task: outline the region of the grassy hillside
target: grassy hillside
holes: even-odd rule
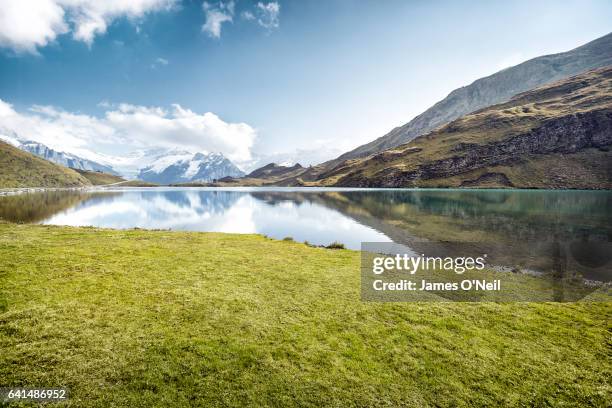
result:
[[[83,407],[126,406],[137,407],[206,406],[605,406],[610,397],[612,372],[608,363],[611,303],[554,304],[550,303],[373,303],[360,301],[360,254],[354,251],[313,248],[296,242],[268,240],[262,236],[137,230],[124,231],[8,224],[0,223],[0,376],[4,383],[24,386],[59,385],[70,387],[73,397],[65,406]]]
[[[118,186],[125,187],[156,187],[161,186],[158,184],[144,181],[140,180],[130,180],[122,183]]]
[[[478,111],[460,118],[428,134],[396,148],[362,159],[349,160],[331,170],[318,175],[312,184],[373,187],[504,187],[539,188],[612,188],[612,154],[610,150],[612,142],[612,66],[596,70],[517,95],[508,102]]]
[[[126,181],[122,177],[101,172],[75,169],[74,170],[87,179],[94,185],[101,185],[112,184],[121,182]]]
[[[37,187],[71,187],[86,186],[91,184],[89,180],[71,169],[60,166],[21,150],[0,140],[0,188]]]

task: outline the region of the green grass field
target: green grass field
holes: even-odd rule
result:
[[[131,230],[123,231],[0,223],[0,383],[13,386],[68,386],[72,399],[62,406],[86,407],[251,406],[407,406],[411,407],[524,406],[609,406],[611,394],[612,303],[366,303],[360,301],[359,252],[316,248],[290,241],[277,241],[254,235]]]

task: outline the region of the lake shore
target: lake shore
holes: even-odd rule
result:
[[[5,196],[21,194],[41,192],[56,191],[85,191],[91,189],[95,189],[95,186],[86,186],[82,187],[32,187],[10,188],[0,188],[0,196]]]
[[[137,181],[132,181],[128,180],[120,182],[102,185],[94,185],[74,187],[26,187],[4,188],[0,188],[0,196],[4,196],[11,195],[29,193],[59,191],[95,191],[107,188],[136,187],[140,187],[144,188],[151,187],[164,187],[155,184]]]
[[[72,391],[67,406],[92,407],[100,406],[235,405],[278,406],[330,405],[339,406],[523,406],[544,405],[603,406],[611,391],[606,342],[612,303],[363,303],[359,296],[359,251],[313,248],[298,242],[271,240],[259,235],[81,228],[0,223],[0,347],[0,375],[7,384],[68,386]]]

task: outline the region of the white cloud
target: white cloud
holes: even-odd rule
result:
[[[250,160],[251,156],[250,150],[254,141],[256,133],[252,127],[244,123],[227,123],[211,112],[198,114],[177,104],[172,105],[170,112],[158,107],[153,108],[123,104],[115,110],[106,112],[105,121],[113,126],[120,134],[129,135],[139,141],[153,146],[182,147],[192,150],[222,152],[231,160],[239,163]]]
[[[267,29],[271,29],[279,27],[279,22],[280,6],[278,2],[271,2],[266,4],[261,2],[258,2],[256,9],[258,16],[257,20],[258,24]]]
[[[50,42],[54,41],[57,36],[68,31],[68,27],[64,19],[64,9],[52,0],[40,0],[35,6],[28,1],[18,0],[3,0],[0,4],[0,46],[10,48],[18,52],[36,52],[37,47],[46,45]]]
[[[155,69],[162,66],[166,66],[170,63],[169,62],[167,59],[160,57],[159,57],[155,59],[155,60],[151,65],[151,69]]]
[[[206,16],[205,23],[202,27],[202,31],[207,33],[211,38],[220,38],[223,24],[227,22],[233,22],[235,11],[235,3],[232,1],[213,4],[204,1],[203,8]],[[279,27],[279,22],[280,6],[278,2],[271,2],[267,3],[259,2],[250,10],[245,10],[240,13],[240,19],[247,21],[251,21],[269,30]]]
[[[38,47],[43,47],[54,41],[60,35],[70,32],[75,39],[91,45],[96,35],[104,34],[111,23],[116,19],[124,17],[133,20],[143,17],[146,13],[155,11],[169,10],[177,0],[31,0],[1,0],[0,5],[0,47],[9,48],[19,53],[23,52],[36,53]]]
[[[255,19],[255,17],[253,13],[249,11],[245,11],[241,13],[241,17],[245,20],[246,20],[250,21]]]
[[[173,149],[179,148],[191,151],[221,152],[231,160],[239,164],[251,161],[251,149],[256,137],[256,130],[244,123],[227,123],[212,112],[200,114],[175,104],[169,110],[159,107],[149,107],[126,104],[115,105],[103,104],[106,111],[103,118],[65,111],[55,107],[34,105],[26,112],[18,112],[9,104],[0,99],[0,134],[18,137],[39,142],[59,151],[64,151],[95,160],[100,160],[101,155],[119,155],[126,154],[136,149],[158,147]]]
[[[234,9],[235,6],[233,1],[225,3],[221,2],[216,5],[212,5],[207,2],[202,3],[206,15],[206,19],[205,23],[202,27],[202,31],[207,33],[211,37],[216,38],[220,38],[222,26],[223,23],[233,21]]]

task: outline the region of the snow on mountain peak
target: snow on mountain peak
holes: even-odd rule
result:
[[[245,174],[221,153],[211,153],[200,152],[193,154],[189,153],[176,155],[169,155],[161,157],[149,166],[142,169],[138,175],[141,180],[164,184],[173,183],[178,183],[194,181],[210,181],[228,176],[233,177],[240,177]]]

